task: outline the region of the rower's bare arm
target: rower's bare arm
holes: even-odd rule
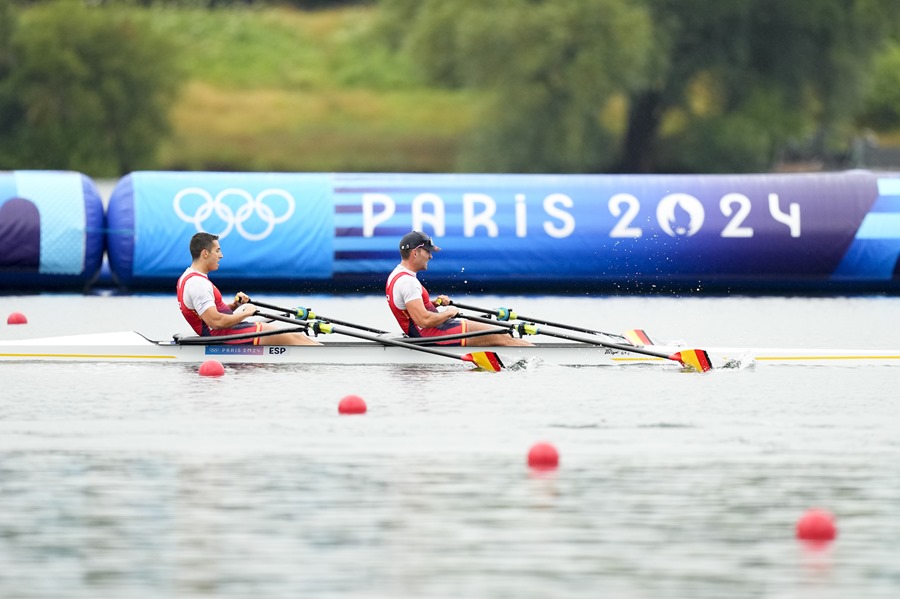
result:
[[[415,299],[406,303],[406,309],[412,319],[416,325],[422,328],[431,328],[436,327],[456,316],[458,310],[453,307],[448,308],[442,312],[431,312],[424,307],[424,302],[420,299]]]
[[[253,305],[245,304],[232,314],[227,314],[219,312],[213,305],[200,315],[202,320],[212,329],[216,330],[230,328],[241,322],[255,313],[256,309]]]

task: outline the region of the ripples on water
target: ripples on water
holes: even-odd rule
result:
[[[698,375],[657,368],[561,368],[538,365],[521,372],[475,373],[456,363],[426,368],[392,366],[230,367],[222,379],[204,379],[191,365],[0,364],[0,597],[598,597],[826,597],[897,597],[900,593],[896,541],[900,528],[900,440],[895,368],[772,367]],[[835,512],[840,536],[827,547],[810,548],[792,538],[797,517],[814,505]],[[561,453],[561,468],[551,473],[529,472],[524,458],[531,443],[551,440]],[[349,392],[363,395],[370,409],[364,416],[338,416],[337,401]]]

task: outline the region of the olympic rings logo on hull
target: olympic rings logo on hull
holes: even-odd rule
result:
[[[198,232],[204,231],[215,234],[222,240],[235,229],[241,236],[249,241],[258,241],[270,236],[276,225],[286,222],[295,212],[295,199],[290,193],[282,189],[266,189],[254,196],[248,191],[238,188],[229,188],[221,191],[213,197],[211,193],[201,188],[186,188],[176,194],[173,201],[173,207],[176,214],[181,220],[193,224]],[[182,208],[182,202],[195,197],[203,201],[191,215]],[[244,225],[254,216],[266,226],[259,232],[249,232]],[[282,198],[284,212],[278,216],[266,201],[270,198]],[[223,222],[224,226],[220,232],[216,233],[205,228],[204,223],[211,218]],[[235,197],[240,204],[236,211],[227,201]]]

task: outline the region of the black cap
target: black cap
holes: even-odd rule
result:
[[[430,236],[418,231],[413,231],[405,235],[401,238],[399,249],[402,250],[410,249],[410,250],[422,247],[429,251],[440,251],[441,247],[435,246]]]

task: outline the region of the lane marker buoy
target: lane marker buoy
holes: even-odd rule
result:
[[[27,324],[27,319],[25,315],[19,312],[13,312],[8,316],[7,323],[8,325]]]
[[[207,360],[201,364],[198,371],[201,376],[212,377],[222,377],[225,373],[224,366],[219,362],[215,360]]]
[[[364,414],[367,410],[367,406],[364,400],[360,397],[356,395],[346,395],[339,403],[338,410],[340,414]]]
[[[831,513],[825,510],[817,508],[811,508],[804,513],[797,522],[796,527],[796,537],[801,540],[810,541],[828,541],[832,540],[836,537],[837,533],[834,517]]]
[[[556,449],[551,443],[541,442],[532,446],[528,453],[528,465],[532,468],[542,470],[549,470],[557,468],[559,463],[559,455]]]

